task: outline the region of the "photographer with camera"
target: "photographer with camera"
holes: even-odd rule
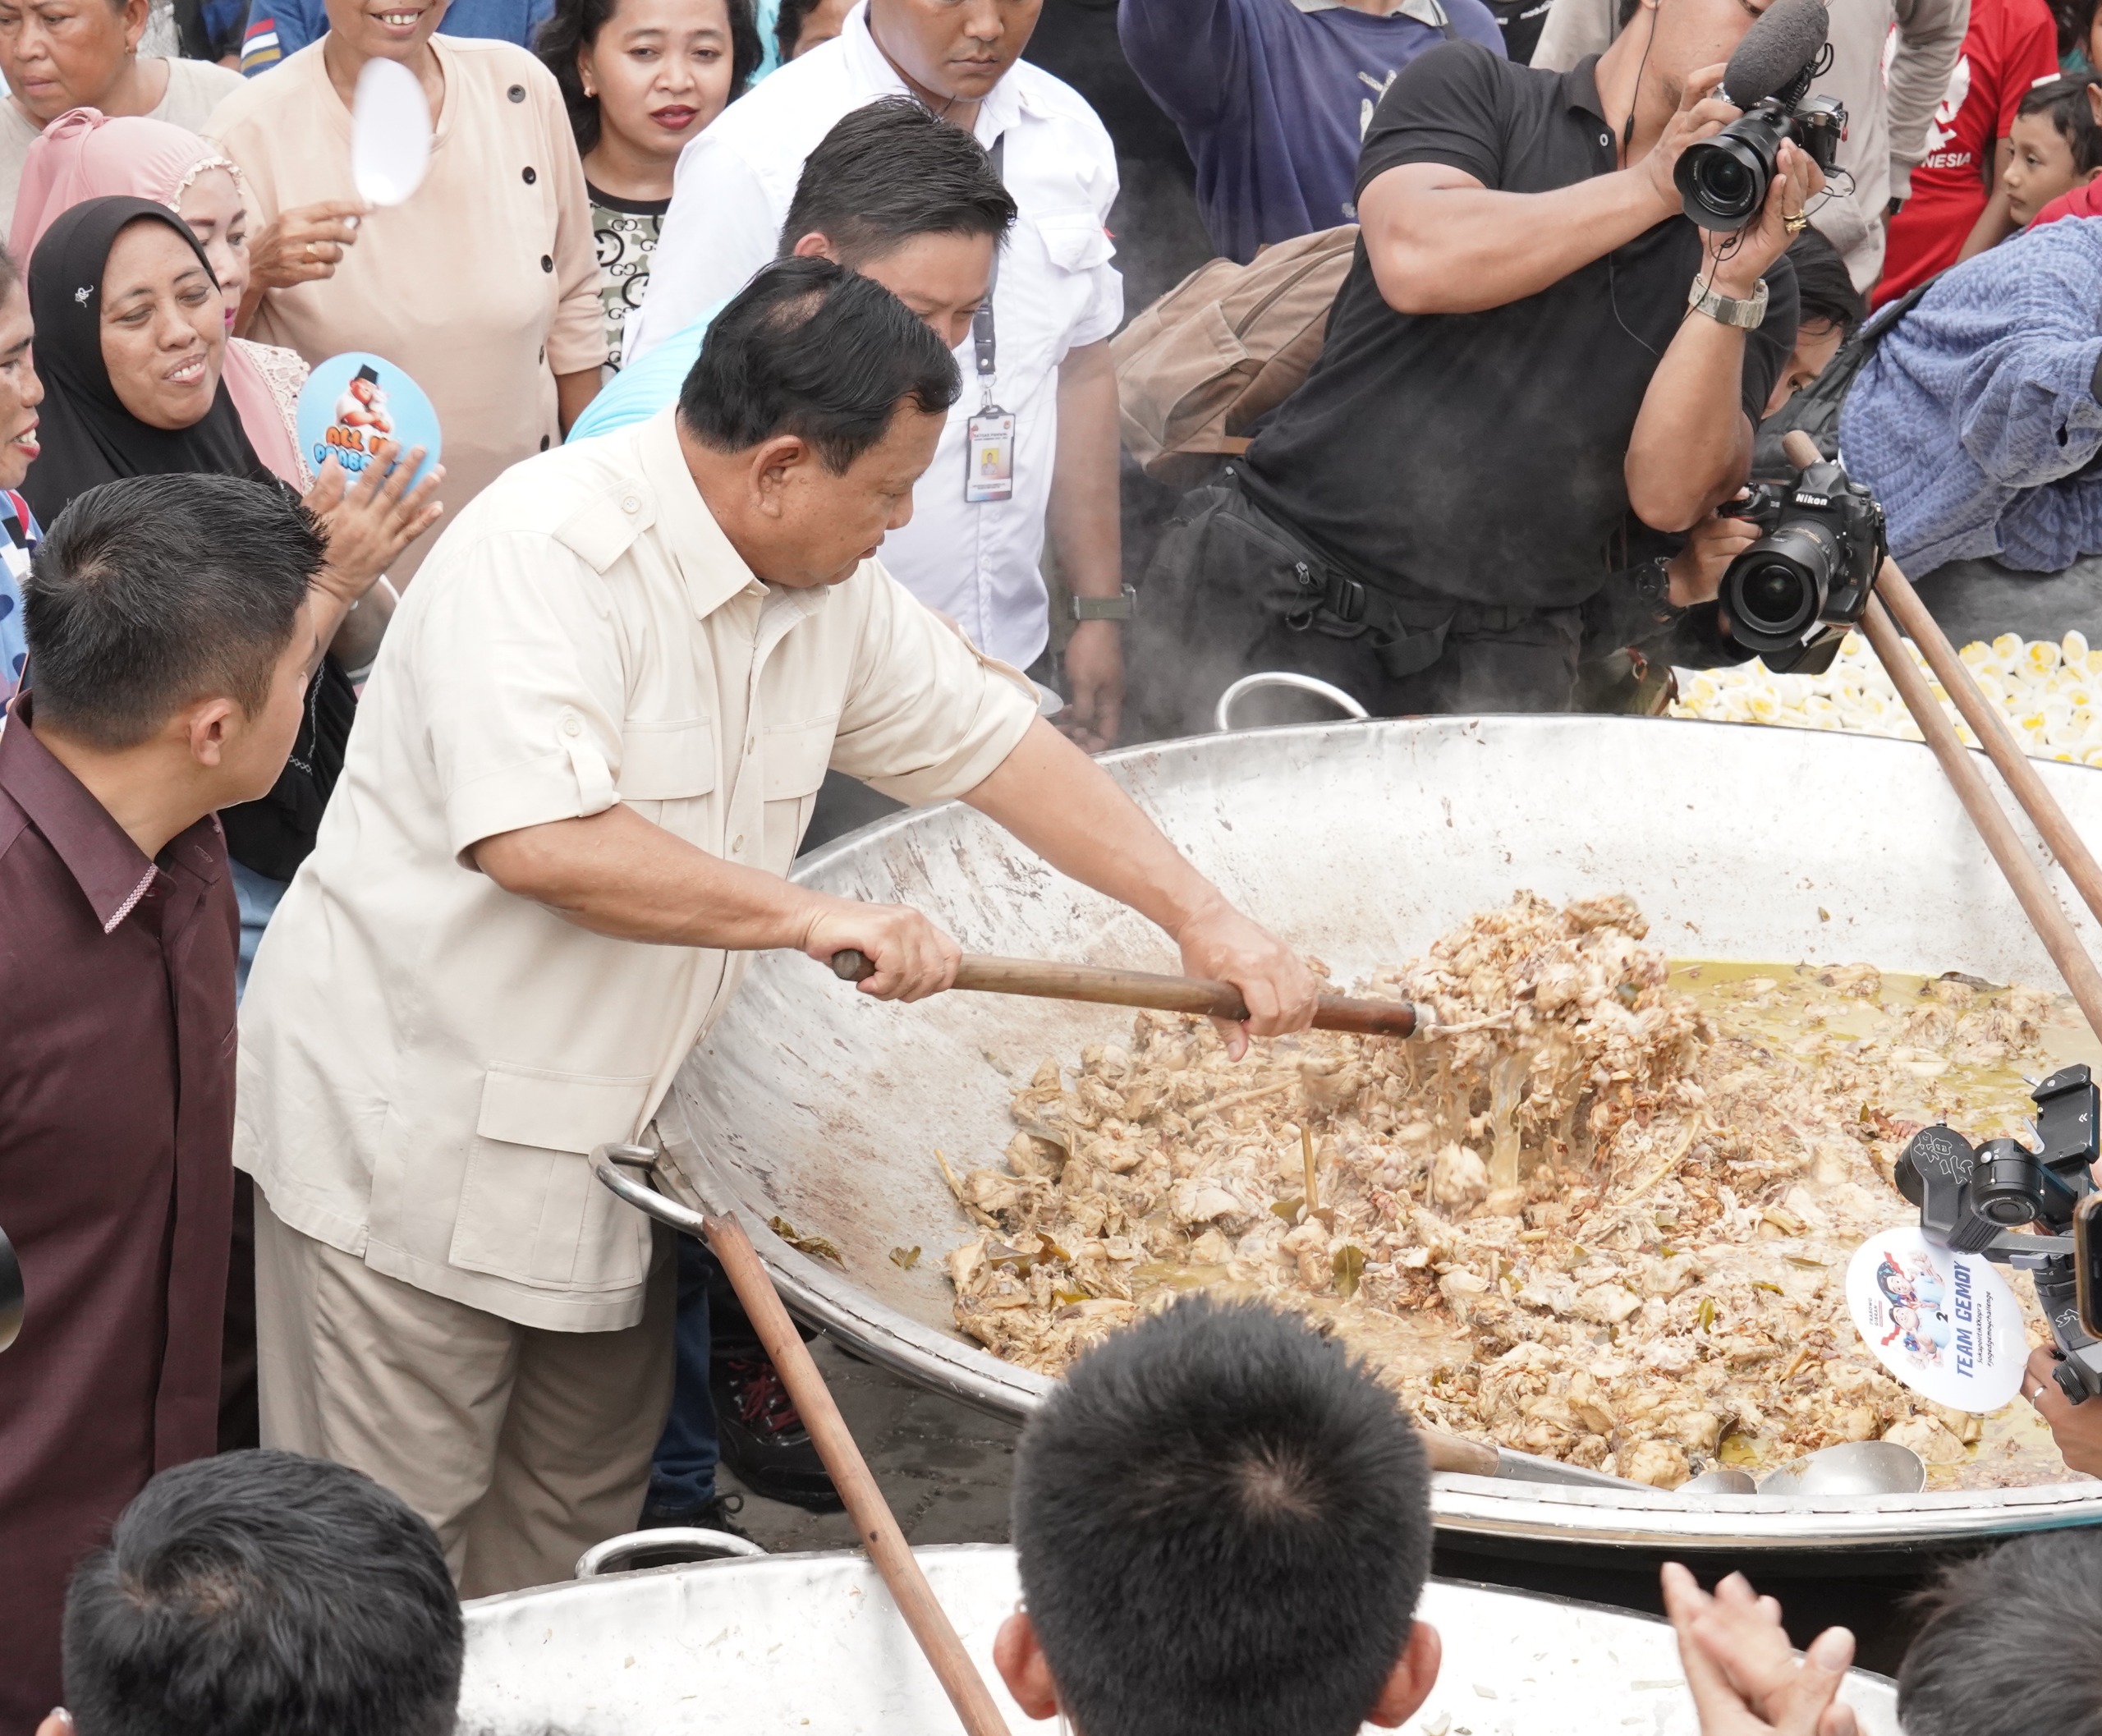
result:
[[[1712,598],[1718,566],[1704,548],[1729,534],[1711,514],[1747,477],[1753,428],[1794,346],[1797,295],[1783,252],[1824,180],[1791,119],[1765,128],[1772,175],[1740,227],[1702,230],[1682,214],[1682,155],[1739,118],[1716,88],[1755,13],[1743,0],[1642,0],[1641,16],[1601,57],[1558,75],[1512,65],[1471,44],[1439,46],[1402,71],[1374,114],[1357,172],[1362,237],[1310,376],[1218,484],[1189,497],[1154,567],[1143,621],[1186,677],[1170,728],[1200,727],[1221,687],[1248,668],[1290,668],[1335,682],[1378,713],[1571,710],[1586,629],[1606,650],[1672,627],[1688,606]],[[1777,0],[1794,21],[1759,96],[1779,90],[1816,57],[1824,39],[1822,7]],[[1696,547],[1672,558],[1679,536],[1698,526]]]

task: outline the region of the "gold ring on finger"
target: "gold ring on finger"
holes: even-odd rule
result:
[[[1799,212],[1795,214],[1785,215],[1783,218],[1783,228],[1792,235],[1799,235],[1810,227],[1810,219],[1806,213]]]

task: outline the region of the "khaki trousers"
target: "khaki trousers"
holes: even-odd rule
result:
[[[263,1444],[343,1463],[398,1494],[435,1528],[463,1598],[568,1580],[585,1548],[636,1526],[646,1492],[651,1459],[669,1408],[677,1270],[669,1238],[659,1230],[642,1322],[617,1332],[572,1333],[525,1327],[370,1270],[361,1260],[291,1229],[278,1219],[258,1191],[255,1212],[259,1378]]]

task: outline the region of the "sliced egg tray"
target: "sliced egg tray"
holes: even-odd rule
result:
[[[1861,634],[1848,632],[1831,668],[1821,675],[1774,674],[1760,659],[1727,668],[1675,670],[1677,697],[1668,713],[1674,717],[1858,733],[1917,741],[1922,736],[1877,658]],[[2024,641],[2013,633],[1964,645],[1959,654],[1987,698],[1999,708],[2031,756],[2102,766],[2102,650],[2091,650],[2084,634],[2070,631],[2060,641]],[[1964,744],[1979,745],[1916,648],[1906,645]]]

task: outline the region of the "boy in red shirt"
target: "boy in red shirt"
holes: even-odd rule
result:
[[[2039,226],[2065,218],[2086,218],[2102,215],[2102,179],[2091,178],[2045,204],[2034,218],[2032,226]],[[2102,126],[2102,90],[2091,85],[2087,92],[2091,113],[2098,126]]]
[[[2045,0],[1974,0],[1967,34],[1943,101],[1930,124],[1925,158],[1912,176],[1911,195],[1889,224],[1884,275],[1870,298],[1879,306],[1956,262],[1976,231],[1985,229],[1980,246],[1991,246],[2013,227],[1996,191],[2011,149],[2009,140],[2022,99],[2034,83],[2058,76],[2055,24]]]

